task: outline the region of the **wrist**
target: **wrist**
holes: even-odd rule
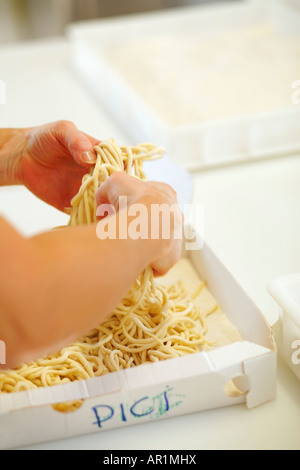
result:
[[[0,129],[0,186],[9,185],[17,185],[22,184],[21,173],[21,160],[24,152],[26,141],[26,129]]]

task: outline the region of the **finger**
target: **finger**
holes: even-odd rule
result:
[[[89,135],[82,131],[80,132],[87,137],[90,141],[91,142],[93,147],[94,147],[100,143],[101,143],[101,141]]]
[[[88,167],[96,162],[96,154],[94,150],[94,146],[100,141],[82,132],[77,128],[75,124],[69,121],[58,121],[55,125],[56,131],[59,137],[60,142],[68,149],[71,155],[78,164],[82,166]]]
[[[105,218],[116,214],[116,209],[111,204],[103,203],[97,207],[96,214],[97,220],[101,220]]]
[[[100,145],[98,144],[102,142],[101,141],[96,139],[93,137],[83,132],[81,132],[82,135],[86,137],[91,144],[92,146],[92,150],[83,151],[81,154],[79,151],[79,160],[81,160],[80,164],[84,166],[87,164],[94,164],[96,160],[97,155],[94,149],[96,145]]]
[[[177,201],[177,194],[173,187],[168,184],[162,182],[150,181],[146,181],[147,184],[163,194],[167,198],[170,203]]]
[[[166,254],[156,261],[151,265],[155,277],[163,276],[163,275],[167,274],[170,269],[180,260],[182,252],[182,241],[178,240],[173,241],[170,249],[167,254]]]
[[[128,197],[128,202],[129,204],[140,196],[145,187],[145,183],[136,179],[132,176],[124,173],[120,171],[112,174],[100,187],[96,192],[95,196],[97,205],[105,203],[112,203],[118,211],[119,203],[119,198],[123,196]]]
[[[113,204],[116,209],[118,209],[118,196],[120,195],[121,189],[124,185],[122,181],[123,177],[124,177],[123,173],[119,172],[112,175],[105,181],[102,184],[95,193],[95,197],[97,206],[99,206],[102,204]]]

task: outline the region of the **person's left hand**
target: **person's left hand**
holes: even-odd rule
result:
[[[77,194],[84,174],[88,172],[91,164],[95,163],[96,155],[92,148],[100,141],[78,130],[74,123],[67,121],[58,121],[45,125],[24,129],[19,136],[19,140],[23,136],[24,141],[17,146],[18,152],[16,156],[19,181],[38,197],[47,203],[62,211],[69,207],[71,199]]]

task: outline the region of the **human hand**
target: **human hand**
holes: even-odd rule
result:
[[[59,121],[36,127],[21,129],[15,135],[10,143],[10,152],[13,156],[15,170],[18,181],[26,186],[31,192],[44,201],[58,209],[63,211],[70,206],[70,201],[77,193],[81,184],[82,178],[91,164],[95,163],[96,156],[92,148],[100,141],[78,130],[74,123],[68,121]]]
[[[105,214],[116,216],[123,210],[127,210],[128,214],[126,219],[119,217],[119,224],[127,220],[127,236],[131,237],[130,224],[135,218],[136,212],[139,213],[139,223],[144,225],[139,227],[139,233],[143,233],[143,237],[137,245],[137,256],[148,256],[148,264],[153,268],[155,275],[164,275],[180,259],[182,246],[182,231],[183,215],[178,204],[176,193],[172,187],[164,183],[149,181],[142,181],[132,176],[119,172],[115,172],[107,179],[96,192],[97,214],[99,221],[103,221]],[[123,202],[126,196],[126,207],[122,206]],[[121,231],[124,233],[124,226]],[[156,236],[152,237],[155,232]]]

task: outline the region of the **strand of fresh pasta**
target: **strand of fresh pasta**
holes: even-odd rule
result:
[[[103,375],[113,371],[197,352],[200,346],[206,343],[205,338],[206,329],[205,318],[217,308],[201,313],[192,300],[199,295],[205,283],[201,283],[194,295],[189,297],[181,280],[166,289],[156,282],[150,267],[137,279],[124,300],[115,309],[109,318],[76,342],[49,356],[22,365],[13,371],[0,371],[0,392],[9,393],[39,387],[49,386]],[[96,210],[95,193],[99,186],[114,172],[121,171],[146,180],[142,162],[161,157],[163,150],[150,144],[142,144],[135,147],[120,147],[111,139],[98,144],[95,148],[97,159],[95,165],[90,172],[83,177],[82,184],[78,193],[71,202],[69,226],[88,224],[96,222]],[[58,405],[57,409],[64,411],[76,409],[75,404]]]

